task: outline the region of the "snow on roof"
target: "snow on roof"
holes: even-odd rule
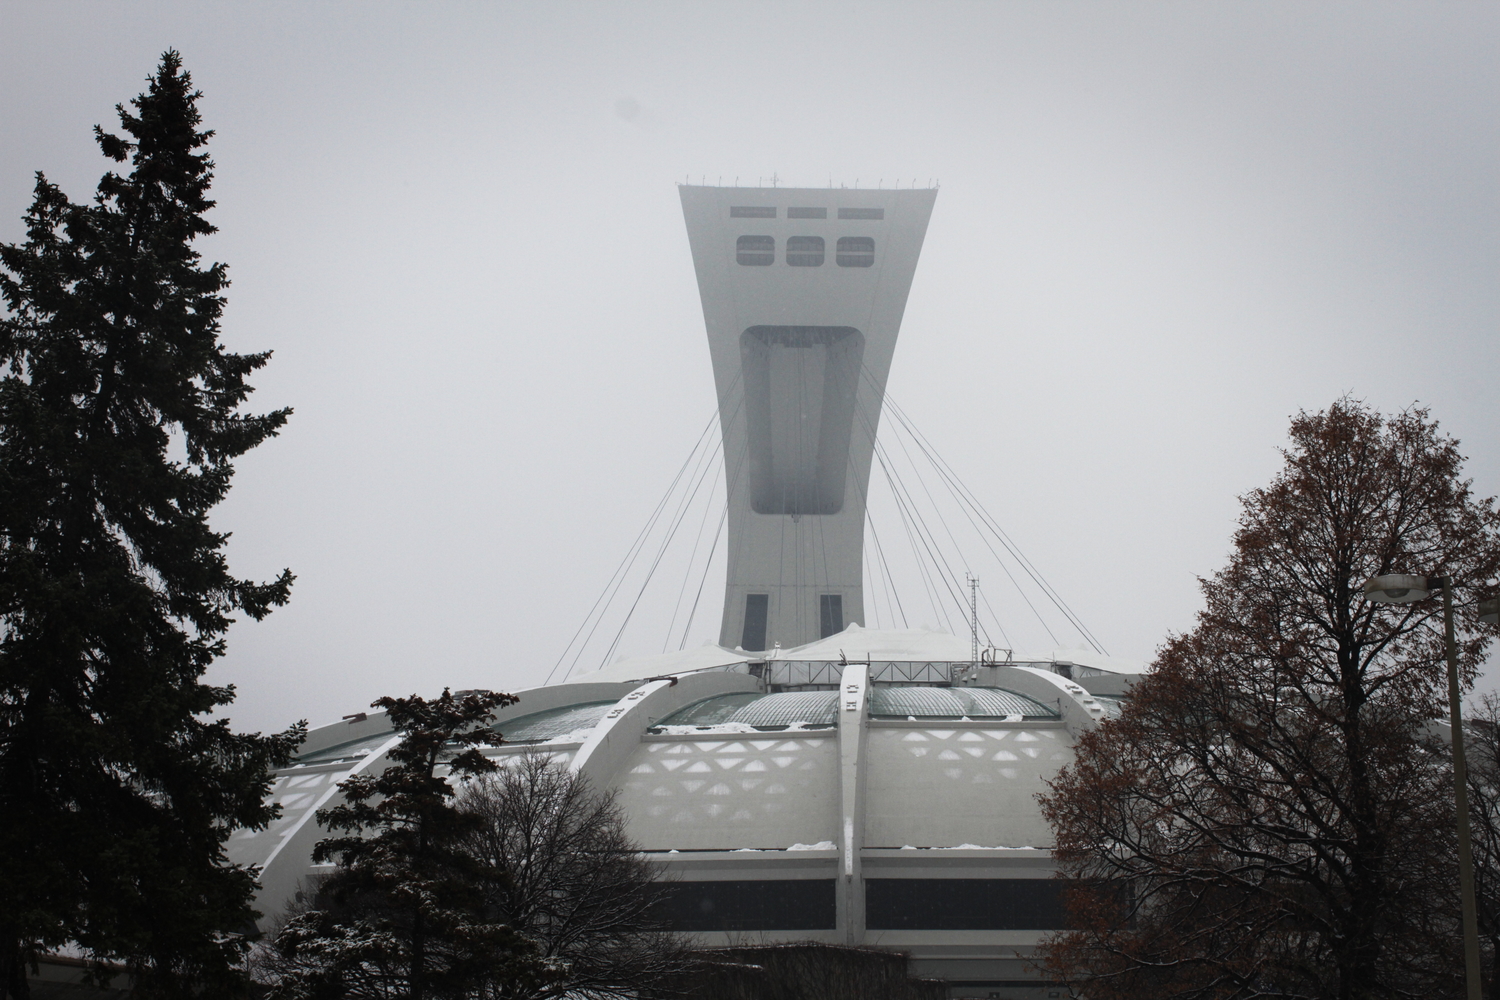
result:
[[[842,632],[802,646],[759,654],[732,650],[710,643],[691,649],[626,658],[593,673],[572,678],[574,683],[620,682],[683,674],[770,659],[789,661],[841,662],[889,661],[904,662],[968,662],[972,655],[970,638],[932,629],[865,629],[853,623]],[[1066,662],[1117,674],[1134,675],[1146,672],[1146,665],[1083,650],[1059,649],[1045,655],[1012,655],[1012,662]]]
[[[573,681],[582,683],[617,682],[672,675],[677,675],[760,660],[757,656],[730,650],[711,643],[697,648],[625,658],[596,672],[576,677]]]
[[[771,657],[782,660],[839,662],[842,658],[852,662],[877,661],[920,662],[968,662],[972,656],[971,638],[931,629],[866,629],[852,623],[842,632],[796,648],[773,651]],[[1146,672],[1148,666],[1139,662],[1107,656],[1090,650],[1058,649],[1044,655],[1015,652],[1010,658],[1011,662],[1024,663],[1047,662],[1072,664],[1117,674],[1136,675]],[[995,661],[1006,659],[1001,654]]]
[[[802,661],[888,661],[915,662],[970,661],[972,653],[970,638],[958,637],[946,632],[924,629],[863,629],[857,624],[851,624],[842,632],[802,646],[773,652],[776,659]]]

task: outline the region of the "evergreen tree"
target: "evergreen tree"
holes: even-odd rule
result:
[[[360,774],[340,784],[346,802],[317,814],[318,823],[343,834],[318,843],[314,861],[339,860],[334,872],[319,885],[314,907],[291,917],[279,931],[264,964],[274,997],[284,1000],[424,1000],[475,996],[481,985],[501,979],[526,985],[546,978],[534,946],[515,932],[489,902],[508,874],[473,850],[472,840],[484,819],[453,804],[454,785],[497,768],[478,748],[502,743],[501,735],[488,726],[496,708],[515,703],[514,696],[482,690],[455,696],[446,690],[437,700],[381,698],[373,706],[385,709],[402,742],[388,754],[392,762],[378,777]],[[521,995],[534,995],[529,985],[521,986]]]
[[[227,862],[223,845],[233,827],[260,827],[276,815],[264,802],[271,768],[286,762],[302,737],[300,726],[271,737],[238,734],[209,714],[233,700],[233,689],[203,683],[204,670],[225,650],[225,632],[238,611],[258,620],[288,599],[291,573],[263,584],[231,576],[223,551],[228,536],[210,528],[208,514],[229,490],[233,460],[279,431],[290,411],[248,416],[238,411],[252,390],[245,380],[270,354],[229,354],[218,340],[227,276],[224,264],[203,265],[193,241],[216,231],[204,218],[212,172],[194,90],[177,52],[169,51],[132,107],[116,106],[123,137],[94,129],[102,153],[132,170],[104,175],[92,204],[76,205],[38,173],[24,244],[0,246],[0,291],[9,309],[0,324],[0,976],[13,996],[27,996],[24,966],[42,950],[71,943],[93,958],[122,961],[138,975],[137,996],[207,987],[222,995],[232,987],[253,910],[254,872]]]

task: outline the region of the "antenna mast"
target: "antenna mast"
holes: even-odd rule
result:
[[[971,657],[971,664],[976,669],[980,661],[979,652],[979,632],[977,616],[977,590],[979,582],[978,578],[966,572],[966,576],[970,591]]]

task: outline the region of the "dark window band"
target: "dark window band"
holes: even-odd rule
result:
[[[1068,929],[1061,882],[1053,879],[869,879],[865,881],[867,926],[872,929],[897,930],[1049,930]]]
[[[836,928],[835,879],[799,879],[786,880],[674,882],[657,910],[656,916],[673,931],[690,931],[830,930]]]
[[[837,217],[842,220],[884,220],[884,208],[839,208]]]
[[[730,211],[730,218],[777,218],[777,209],[773,206],[731,206]]]

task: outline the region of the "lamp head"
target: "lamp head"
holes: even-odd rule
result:
[[[1488,598],[1479,602],[1477,607],[1479,620],[1484,624],[1495,625],[1500,624],[1500,598]]]
[[[1366,581],[1363,590],[1364,599],[1375,603],[1396,604],[1405,604],[1424,600],[1431,595],[1432,585],[1426,577],[1394,574],[1373,577]]]

